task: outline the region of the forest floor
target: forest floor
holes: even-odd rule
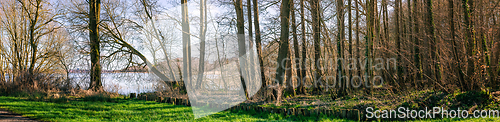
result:
[[[462,109],[468,109],[472,108],[477,109],[493,109],[500,110],[500,96],[500,92],[493,93],[481,91],[465,92],[456,92],[452,94],[449,94],[441,92],[437,92],[430,90],[425,90],[423,91],[418,91],[395,94],[389,91],[378,91],[367,94],[362,91],[354,92],[347,96],[340,98],[333,99],[328,95],[299,95],[292,97],[288,97],[283,100],[282,101],[280,106],[275,106],[275,102],[262,104],[262,106],[282,108],[282,107],[317,108],[353,109],[365,110],[368,106],[377,109],[385,110],[390,109],[396,109],[400,107],[407,107],[411,109],[419,109],[437,107],[442,107],[448,109],[456,109],[460,107]]]
[[[8,116],[15,120],[18,118],[22,120],[26,119],[28,120],[35,119],[41,121],[352,121],[345,119],[339,119],[335,117],[322,115],[318,117],[298,115],[299,116],[286,115],[275,113],[268,113],[251,110],[246,111],[240,110],[224,111],[205,117],[195,120],[190,107],[135,99],[134,100],[126,99],[122,96],[114,97],[94,96],[78,97],[70,96],[55,98],[43,98],[36,96],[26,97],[12,97],[0,96],[0,109],[8,110]],[[481,91],[475,92],[457,92],[450,94],[427,90],[395,94],[388,91],[378,91],[371,94],[367,94],[361,91],[357,93],[353,92],[348,96],[341,98],[331,99],[329,95],[301,95],[285,98],[278,107],[273,103],[260,103],[259,106],[273,108],[309,108],[356,109],[363,113],[367,107],[372,107],[377,110],[386,110],[395,109],[399,107],[406,107],[410,109],[421,110],[425,108],[440,107],[453,110],[459,108],[463,110],[500,110],[500,106],[497,94],[490,92]],[[447,119],[426,119],[417,121],[499,121],[499,118]]]
[[[467,110],[470,114],[475,110],[500,110],[500,91],[498,92],[478,91],[464,92],[457,91],[449,94],[441,92],[437,92],[430,90],[407,92],[395,94],[391,91],[378,91],[368,94],[361,90],[358,92],[352,92],[347,96],[340,98],[333,99],[328,95],[299,95],[292,97],[287,97],[281,101],[281,105],[276,106],[275,102],[267,103],[261,101],[247,102],[249,104],[257,104],[261,107],[272,108],[295,108],[316,109],[320,108],[329,109],[356,109],[360,111],[361,116],[365,116],[367,112],[367,108],[370,107],[374,110],[398,110],[401,106],[407,110],[417,110],[433,109],[434,107],[438,107],[444,110]],[[500,118],[484,118],[482,119],[500,121]],[[452,119],[456,121],[461,119]]]

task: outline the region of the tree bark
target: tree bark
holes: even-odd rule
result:
[[[431,50],[431,61],[433,61],[433,73],[435,80],[434,86],[437,87],[441,82],[441,73],[440,69],[439,49],[436,47],[440,44],[439,43],[436,39],[435,30],[434,16],[433,9],[433,1],[431,0],[427,0],[427,18],[428,16],[427,23],[427,27],[428,25],[427,31],[429,39]]]
[[[239,56],[239,60],[241,80],[242,87],[244,91],[246,99],[248,99],[249,98],[245,81],[244,82],[244,77],[246,76],[242,76],[248,74],[244,68],[247,67],[247,58],[245,58],[246,50],[245,44],[244,27],[244,18],[242,4],[242,0],[236,0],[234,4],[235,6],[237,17],[237,31]]]
[[[261,92],[264,96],[264,98],[267,98],[267,91],[266,93],[267,84],[266,79],[262,54],[261,34],[260,30],[259,17],[259,15],[258,0],[253,0],[254,19],[255,33],[255,40],[257,51],[258,54],[257,54],[259,62],[260,67],[261,79],[261,83],[262,85],[260,90]]]
[[[187,0],[181,0],[182,18],[182,33],[183,43],[183,68],[182,79],[186,85],[192,85],[192,80],[191,75],[192,77],[191,62],[191,57],[190,30],[189,24],[188,9]]]
[[[302,33],[301,33],[302,51],[302,56],[301,61],[302,63],[300,64],[301,70],[300,80],[301,82],[299,85],[299,94],[306,94],[305,81],[306,81],[305,78],[307,74],[306,73],[306,67],[307,49],[306,34],[306,30],[305,11],[304,0],[302,0],[300,1],[301,11],[301,29]]]
[[[455,72],[459,80],[459,86],[463,86],[465,85],[464,74],[462,70],[461,60],[459,57],[459,47],[460,47],[456,41],[457,41],[456,38],[457,37],[456,32],[456,28],[454,20],[455,19],[454,14],[454,0],[448,0],[449,4],[449,20],[451,36],[451,40],[453,51],[453,60],[455,61],[454,64],[451,65],[454,66],[454,70],[456,70]]]
[[[464,85],[462,89],[467,90],[473,90],[476,83],[475,82],[473,78],[475,69],[474,58],[475,53],[473,52],[475,43],[475,34],[474,25],[472,21],[472,12],[473,0],[462,0],[462,2],[463,6],[466,31],[467,44],[466,49],[468,66],[467,71],[467,77],[469,78],[468,81],[469,81],[468,85]]]
[[[299,63],[300,65],[299,59],[300,61],[300,53],[298,41],[297,29],[295,11],[295,3],[293,2],[290,3],[291,9],[291,19],[292,25],[291,23],[293,35],[293,39],[294,47],[293,45],[294,51],[294,56],[293,60],[295,65],[292,67],[295,68],[296,74],[298,77],[299,78],[300,78],[302,74],[301,73],[300,67]],[[295,96],[296,94],[295,87],[290,84],[289,86],[288,84],[287,90],[289,93],[293,93],[292,96]],[[297,79],[297,84],[301,84],[301,80],[299,79]],[[300,90],[299,91],[300,93]]]
[[[206,0],[200,0],[200,51],[199,68],[196,88],[198,89],[202,86],[204,70],[205,70],[205,44],[207,28],[207,24],[206,19],[207,19],[206,4]]]
[[[102,90],[101,74],[100,53],[100,46],[99,29],[98,24],[100,20],[100,0],[90,0],[89,2],[90,6],[89,15],[89,33],[91,52],[90,50],[91,62],[91,72],[90,74],[91,80],[89,88],[95,91],[99,91]]]
[[[255,55],[254,48],[255,44],[253,36],[252,18],[252,0],[247,0],[248,23],[249,39],[249,51],[250,51],[248,55],[249,61],[249,65],[250,65],[248,70],[249,72],[249,80],[253,82],[250,83],[255,83],[252,81],[256,81],[258,77],[256,75],[256,69],[254,68],[256,64],[255,63]],[[256,85],[251,85],[252,87],[256,87]],[[251,88],[254,89],[256,88]]]
[[[279,105],[281,100],[281,94],[282,90],[281,88],[283,83],[285,70],[285,66],[286,67],[284,63],[289,56],[288,57],[289,51],[289,25],[290,19],[289,21],[290,13],[290,1],[288,0],[282,0],[281,9],[281,13],[280,17],[281,21],[281,32],[279,44],[278,60],[277,58],[278,64],[276,78],[278,82],[277,92],[278,94],[276,95],[277,105]]]
[[[418,37],[418,33],[420,32],[420,25],[418,19],[420,14],[418,12],[419,6],[418,0],[414,0],[413,3],[414,8],[413,9],[413,19],[414,29],[413,31],[415,32],[413,36],[414,38],[414,45],[415,43],[414,50],[414,59],[416,71],[415,84],[414,82],[415,87],[417,87],[418,88],[420,84],[420,80],[422,79],[422,68],[420,50],[420,41]]]
[[[344,32],[345,28],[344,21],[345,21],[344,16],[344,1],[342,0],[337,0],[336,9],[337,7],[337,25],[338,29],[337,42],[337,59],[343,59],[344,57],[344,46],[345,36]],[[337,63],[337,76],[339,88],[337,95],[337,97],[342,97],[346,95],[347,95],[346,87],[347,85],[346,81],[344,77],[345,73],[344,75],[343,63],[344,64],[343,60],[338,60]]]
[[[311,8],[312,20],[313,36],[314,44],[313,42],[314,48],[314,65],[313,65],[315,69],[314,71],[313,82],[313,94],[321,94],[321,89],[318,85],[317,83],[323,84],[322,82],[321,75],[322,77],[322,72],[320,68],[320,64],[318,62],[321,57],[321,31],[321,25],[320,20],[321,22],[320,7],[320,1],[318,0],[310,0]]]
[[[355,0],[356,14],[356,43],[355,41],[356,45],[356,55],[355,55],[359,60],[361,57],[360,49],[361,47],[359,35],[360,31],[360,14],[358,10],[360,9],[359,5],[358,0]],[[356,64],[356,69],[358,77],[359,76],[361,76],[362,72],[361,67],[362,66],[358,64],[357,66]],[[360,80],[360,83],[362,83],[362,80]]]

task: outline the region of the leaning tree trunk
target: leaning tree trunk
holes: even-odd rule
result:
[[[168,70],[171,77],[172,75],[172,78],[167,78],[171,80],[168,82],[172,82],[176,80],[176,76],[174,75],[173,70],[171,65],[170,60],[168,56],[167,50],[165,46],[164,41],[163,42],[160,36],[161,36],[156,28],[156,25],[154,20],[152,16],[152,13],[149,12],[151,12],[148,8],[148,7],[152,7],[147,4],[147,0],[141,0],[142,4],[143,4],[146,15],[150,21],[156,36],[155,36],[160,45],[161,48],[165,56],[166,62],[167,60],[167,65],[169,69]],[[152,64],[151,67],[155,67],[156,64]],[[173,84],[167,83],[168,84],[171,86]],[[166,78],[165,80],[167,80]]]

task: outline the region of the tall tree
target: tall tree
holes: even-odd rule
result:
[[[299,67],[300,60],[299,62],[300,57],[300,53],[298,41],[297,29],[295,12],[296,8],[295,7],[295,3],[293,2],[290,3],[291,15],[291,19],[292,25],[291,23],[292,28],[293,40],[294,56],[293,60],[295,65],[292,67],[296,69],[296,75],[300,78],[301,74],[301,71]],[[292,85],[288,85],[287,90],[289,93],[293,93],[294,94],[290,94],[294,96],[296,93],[295,89]],[[295,81],[297,81],[297,84],[302,84],[301,79]]]
[[[467,42],[466,49],[468,66],[467,70],[467,74],[469,84],[467,85],[462,86],[462,89],[467,90],[469,90],[476,89],[474,88],[476,84],[473,78],[475,69],[474,58],[475,54],[473,50],[474,50],[475,44],[475,35],[474,24],[472,21],[472,17],[473,5],[474,1],[472,0],[462,0],[464,14],[464,18],[466,30],[466,36]]]
[[[426,5],[427,3],[427,31],[429,39],[428,39],[431,44],[430,43],[431,49],[431,60],[435,61],[432,63],[434,67],[432,68],[434,68],[433,72],[435,80],[435,87],[437,87],[441,82],[441,74],[439,62],[439,51],[437,47],[439,43],[437,42],[435,32],[434,16],[433,9],[433,1],[431,0],[427,0]]]
[[[290,13],[290,1],[288,0],[282,0],[281,7],[281,12],[280,16],[281,22],[281,32],[279,44],[278,60],[277,58],[278,64],[276,76],[276,80],[278,81],[279,85],[283,84],[285,69],[286,66],[283,64],[286,58],[288,58],[289,50],[289,25],[290,19],[289,21]],[[281,86],[278,86],[277,90],[278,90],[276,97],[277,103],[279,106],[280,102],[282,89],[281,91]]]
[[[207,28],[207,17],[206,4],[206,0],[200,0],[200,36],[199,34],[200,42],[200,51],[199,68],[196,88],[198,89],[201,87],[203,79],[203,76],[205,68],[205,44]]]
[[[401,51],[402,53],[401,46],[401,17],[400,13],[401,9],[401,0],[396,0],[395,9],[395,18],[396,23],[395,27],[396,35],[395,33],[396,39],[396,44],[397,62],[400,63],[401,61]],[[402,79],[402,69],[400,65],[397,65],[397,77],[398,82],[402,82],[401,77]]]
[[[322,84],[322,78],[321,80],[322,72],[320,68],[320,64],[318,62],[321,57],[321,25],[320,20],[321,22],[320,7],[320,1],[318,0],[310,0],[311,11],[312,19],[313,41],[314,49],[314,65],[315,71],[314,69],[313,84],[313,94],[321,94],[321,90],[319,86],[317,84],[318,82]]]
[[[365,49],[366,52],[365,53],[366,60],[368,60],[372,59],[373,55],[372,53],[373,49],[373,41],[375,26],[375,4],[375,0],[367,0],[366,5],[367,11],[367,24],[367,31]],[[370,63],[367,63],[367,65],[365,65],[365,76],[373,76]],[[368,81],[365,81],[365,86],[371,88],[372,83]],[[368,89],[366,92],[370,92],[371,93]]]
[[[243,13],[242,0],[236,0],[234,4],[237,16],[237,32],[238,44],[239,56],[239,60],[241,79],[240,77],[241,81],[242,87],[244,91],[246,99],[248,99],[249,98],[245,81],[244,80],[244,76],[242,76],[247,74],[245,67],[247,67],[247,59],[245,55],[246,55],[245,39],[244,30],[244,17]]]
[[[300,1],[300,5],[301,11],[300,9],[301,19],[301,33],[302,51],[301,63],[300,66],[301,72],[300,78],[299,76],[301,82],[299,85],[299,94],[306,94],[305,84],[306,70],[306,66],[307,50],[306,33],[306,28],[305,15],[305,11],[304,0],[302,0]]]
[[[499,60],[500,56],[500,25],[496,25],[498,26],[497,29],[496,42],[494,42],[493,52],[492,59],[492,65],[494,69],[495,73],[494,74],[495,77],[493,78],[497,77],[496,81],[495,80],[492,84],[492,86],[494,89],[498,89],[500,87],[498,82],[500,79],[499,80],[498,76],[500,76],[500,64]]]
[[[257,0],[253,0],[254,19],[255,33],[255,40],[258,56],[259,63],[260,67],[261,79],[262,85],[260,90],[264,95],[264,97],[268,97],[267,96],[266,90],[267,84],[264,71],[264,66],[262,54],[262,50],[261,35],[259,20],[259,11],[258,2]]]
[[[89,15],[89,33],[91,52],[90,50],[91,62],[91,72],[90,74],[91,80],[90,84],[89,89],[96,91],[102,90],[101,71],[100,56],[100,44],[99,31],[100,11],[100,5],[101,1],[99,0],[89,0],[89,8],[90,6]]]
[[[486,30],[487,26],[485,20],[489,20],[485,13],[485,7],[480,7],[478,11],[480,12],[479,15],[479,20],[481,28],[479,28],[480,37],[479,37],[481,41],[479,42],[481,45],[482,51],[478,51],[481,52],[482,52],[483,60],[487,74],[488,80],[489,78],[489,82],[488,84],[492,85],[492,82],[495,82],[496,78],[495,79],[493,68],[490,61],[490,57],[489,53],[491,53],[489,49],[488,44]],[[479,1],[479,6],[485,6],[485,4],[486,0],[481,0],[483,1]]]
[[[344,1],[342,0],[337,0],[336,9],[337,7],[337,25],[338,29],[337,42],[337,59],[343,59],[344,57],[344,47],[345,35],[344,31],[345,29],[344,20],[345,22],[344,15]],[[346,88],[347,84],[346,81],[349,81],[344,78],[345,73],[344,75],[343,63],[344,64],[343,60],[338,60],[337,63],[337,76],[339,84],[339,88],[341,88],[338,90],[337,97],[341,97],[346,95],[347,93]]]
[[[4,53],[7,51],[4,51],[3,44],[3,40],[4,40],[2,35],[0,35],[0,41],[2,41],[2,43],[0,43],[0,87],[4,87],[4,86],[6,79],[5,75],[4,64],[7,61],[4,61]],[[1,23],[0,25],[1,27]]]
[[[360,51],[361,53],[360,49],[361,47],[359,35],[360,33],[360,15],[359,11],[360,9],[359,5],[358,0],[355,0],[356,20],[356,43],[355,41],[356,45],[356,55],[355,55],[358,59],[361,58]],[[357,75],[360,76],[361,76],[361,65],[356,65]]]
[[[38,46],[38,40],[35,34],[37,30],[38,27],[35,25],[39,24],[39,19],[41,15],[42,0],[38,0],[33,3],[31,2],[33,1],[19,1],[20,4],[21,2],[21,7],[25,10],[22,12],[27,12],[27,16],[29,20],[29,26],[28,31],[29,43],[31,50],[31,61],[28,69],[29,75],[29,84],[34,86],[35,87],[37,86],[35,81],[34,80],[34,69],[37,58]],[[30,9],[32,4],[34,6],[34,10]],[[30,3],[25,3],[25,2],[29,2]]]
[[[448,0],[449,14],[449,21],[451,37],[450,40],[452,44],[452,48],[453,60],[456,62],[453,62],[452,66],[454,66],[454,69],[457,76],[459,80],[459,86],[461,86],[465,85],[464,74],[462,70],[461,62],[461,58],[459,58],[459,47],[460,47],[456,41],[456,36],[457,38],[456,32],[456,28],[454,20],[455,18],[454,11],[454,0]]]
[[[412,2],[411,0],[407,0],[407,6],[408,18],[407,20],[408,24],[407,22],[408,27],[406,35],[407,35],[408,43],[408,44],[412,44],[410,43],[414,42],[413,31],[414,33],[413,28],[413,14],[414,14],[412,10]],[[414,49],[412,48],[415,48],[410,46],[408,50],[410,51],[409,55],[412,55],[414,53]],[[405,89],[407,88],[406,84],[402,84],[399,86],[403,86],[401,88]],[[405,67],[409,66],[410,65],[406,65]],[[414,80],[416,79],[412,79],[410,80]],[[409,56],[407,57],[412,57],[410,56]],[[404,71],[409,71],[407,70],[406,70]],[[414,61],[413,63],[415,63]],[[414,76],[413,78],[415,78]]]
[[[248,72],[249,70],[249,80],[251,81],[255,81],[258,80],[254,78],[258,78],[256,76],[256,69],[253,67],[256,65],[255,62],[255,55],[254,48],[255,44],[253,36],[253,30],[252,23],[253,25],[252,18],[252,0],[247,0],[247,4],[248,22],[249,40],[249,51],[250,51],[248,55],[249,61],[250,66],[249,67]]]
[[[181,22],[182,28],[182,34],[183,42],[182,40],[183,50],[183,68],[182,79],[186,84],[190,84],[190,86],[192,81],[191,78],[192,74],[191,67],[191,54],[190,33],[190,29],[188,13],[188,9],[187,0],[181,0],[182,24]]]
[[[353,50],[352,50],[354,42],[353,44],[353,37],[352,28],[353,24],[352,19],[352,0],[348,0],[348,5],[347,9],[348,13],[348,38],[349,50],[348,48],[349,54],[349,58],[355,59],[353,58],[355,58],[353,54]],[[351,79],[354,75],[352,74],[355,73],[351,70],[354,69],[351,67],[347,67],[349,76],[350,79],[346,81],[347,83],[348,84],[349,84],[350,81],[351,83]],[[348,87],[350,85],[348,85],[347,86]]]
[[[414,40],[414,62],[416,70],[415,80],[415,84],[417,88],[420,83],[419,83],[422,78],[422,68],[420,50],[420,41],[417,34],[420,32],[420,28],[419,19],[418,19],[420,14],[418,11],[419,7],[419,3],[418,0],[414,0],[413,3],[413,21],[412,19],[414,26],[412,27],[414,27],[413,31],[415,32],[413,36],[414,37],[413,42]]]

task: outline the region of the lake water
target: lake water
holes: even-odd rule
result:
[[[157,77],[156,75],[148,73],[102,73],[101,75],[103,86],[105,91],[111,92],[115,92],[123,95],[127,95],[131,93],[140,93],[153,92],[159,89],[163,90],[165,89],[162,80]],[[219,74],[211,73],[205,73],[202,86],[205,90],[209,90],[214,91],[226,89],[227,90],[234,91],[241,90],[239,74],[238,75],[234,74],[239,72],[233,72],[232,75],[224,75],[223,78]],[[70,73],[69,76],[74,87],[78,87],[81,89],[88,89],[90,78],[89,73]],[[193,81],[197,81],[196,80],[197,75],[193,75]],[[7,80],[9,75],[6,75]]]
[[[164,87],[158,83],[159,79],[155,76],[151,74],[147,73],[102,73],[101,77],[105,91],[112,92],[116,92],[120,94],[126,95],[130,93],[140,93],[151,92],[155,91],[159,87]],[[80,86],[81,89],[87,89],[89,85],[90,79],[89,74],[85,73],[71,73],[69,76],[72,80],[74,82],[73,86]]]

